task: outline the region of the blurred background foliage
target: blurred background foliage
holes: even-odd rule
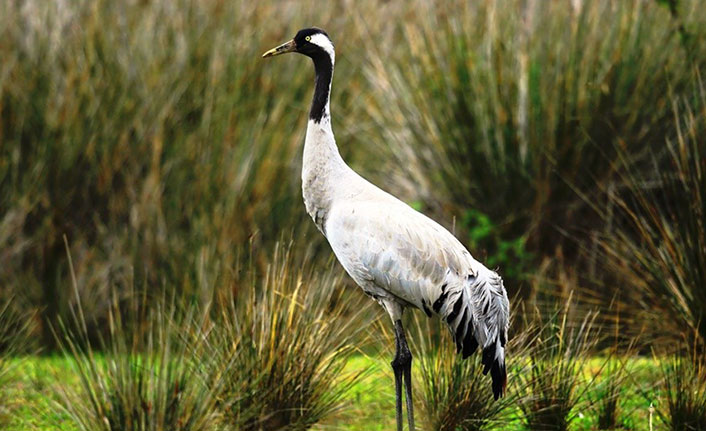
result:
[[[545,2],[540,0],[428,1],[336,0],[322,7],[316,2],[274,2],[162,0],[13,0],[0,3],[0,295],[35,319],[34,330],[44,348],[56,346],[51,327],[68,319],[79,296],[91,332],[105,333],[114,292],[143,291],[150,297],[171,297],[198,305],[244,289],[244,265],[265,273],[278,242],[294,238],[292,261],[327,261],[330,249],[306,216],[300,197],[300,159],[314,74],[304,58],[291,56],[275,63],[260,62],[259,54],[309,25],[325,27],[337,45],[337,58],[332,100],[333,126],[343,155],[357,171],[451,228],[476,257],[501,271],[511,296],[538,305],[575,292],[576,304],[603,307],[598,326],[622,319],[632,331],[670,337],[692,329],[705,336],[706,237],[705,222],[706,98],[701,74],[706,64],[706,13],[697,0],[654,0]],[[73,258],[78,295],[73,294],[67,255]],[[676,319],[655,318],[655,309],[669,311]]]

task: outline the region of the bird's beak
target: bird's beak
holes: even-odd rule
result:
[[[291,52],[296,51],[296,44],[293,39],[276,47],[266,52],[262,56],[262,58],[266,58]]]

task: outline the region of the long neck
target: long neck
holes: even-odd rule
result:
[[[329,102],[334,61],[334,53],[320,52],[311,57],[314,62],[316,75],[314,93],[310,111],[304,150],[303,170],[308,171],[312,169],[321,169],[325,166],[332,168],[344,164],[336,145],[331,125]]]
[[[352,184],[355,174],[345,163],[341,157],[336,144],[331,125],[329,102],[334,61],[334,54],[332,49],[310,56],[314,62],[316,75],[315,89],[310,112],[303,154],[302,173],[302,192],[307,212],[313,219],[318,228],[326,235],[326,220],[336,198],[341,196],[341,191],[339,187],[343,184]]]
[[[321,52],[311,57],[315,65],[316,80],[315,89],[310,111],[309,118],[315,122],[320,123],[326,117],[330,118],[329,102],[334,63],[333,53]]]

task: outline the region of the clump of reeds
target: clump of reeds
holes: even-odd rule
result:
[[[215,408],[221,384],[207,364],[213,359],[203,352],[204,340],[201,329],[204,323],[198,306],[180,306],[173,300],[161,299],[148,301],[146,291],[139,295],[133,286],[130,292],[113,293],[106,318],[109,331],[107,336],[96,341],[91,339],[79,292],[71,253],[66,239],[65,244],[76,307],[72,309],[71,320],[67,322],[60,321],[55,333],[62,352],[72,359],[79,381],[78,387],[67,385],[61,387],[58,403],[78,430],[129,431],[162,431],[175,430],[192,431],[221,429],[220,412]]]
[[[522,420],[528,429],[542,431],[566,431],[577,416],[584,401],[584,396],[594,382],[595,376],[585,376],[584,370],[598,341],[595,323],[596,313],[588,313],[580,320],[572,322],[569,318],[570,299],[561,308],[557,307],[541,316],[537,311],[533,323],[527,328],[535,333],[529,338],[531,346],[529,350],[527,369],[515,377],[520,381],[518,405],[522,413]]]
[[[373,102],[366,105],[369,116],[380,126],[367,130],[373,140],[383,142],[396,168],[380,167],[390,182],[433,210],[462,217],[470,209],[486,216],[495,224],[500,241],[474,253],[487,253],[491,258],[502,257],[502,245],[523,237],[528,251],[536,256],[554,255],[560,246],[588,240],[587,232],[604,225],[588,202],[602,202],[603,192],[594,184],[607,182],[613,174],[611,163],[619,146],[637,157],[647,146],[657,149],[674,126],[670,110],[670,94],[691,95],[691,67],[667,9],[659,7],[658,2],[631,1],[527,2],[518,0],[475,2],[415,2],[409,19],[396,21],[400,39],[389,45],[376,43],[366,71],[373,85]],[[696,27],[704,14],[700,8],[681,15],[688,28]],[[516,255],[499,263],[500,267],[518,264]],[[696,5],[685,1],[685,12]],[[702,64],[705,56],[695,56]],[[566,261],[575,262],[573,253]]]
[[[619,320],[614,327],[613,344],[605,350],[606,356],[602,359],[599,352],[593,352],[594,356],[593,361],[598,361],[598,369],[584,371],[596,374],[596,380],[586,393],[586,397],[590,405],[591,411],[595,417],[595,428],[601,430],[611,430],[628,428],[631,411],[626,411],[624,407],[625,401],[631,393],[635,394],[630,389],[630,383],[635,374],[635,370],[630,365],[634,359],[639,340],[638,337],[625,341],[621,333],[621,325]]]
[[[706,364],[701,356],[697,357],[691,356],[677,355],[663,361],[661,366],[662,370],[663,380],[661,387],[665,405],[659,411],[662,420],[670,431],[706,431]]]
[[[595,385],[595,389],[588,396],[593,407],[592,410],[596,417],[596,428],[600,430],[614,430],[622,427],[625,419],[625,413],[622,408],[621,404],[627,393],[626,387],[629,375],[627,367],[627,361],[623,358],[615,356],[609,356],[605,365],[600,374],[599,379]]]
[[[11,368],[9,363],[12,358],[19,353],[22,353],[26,343],[27,330],[31,322],[31,316],[22,316],[20,312],[13,307],[13,300],[9,299],[0,303],[0,386]]]
[[[79,310],[77,332],[62,327],[61,346],[73,360],[79,380],[79,387],[62,386],[59,404],[67,413],[77,430],[132,431],[168,431],[172,430],[199,431],[222,429],[221,413],[216,408],[217,400],[222,382],[203,372],[211,358],[203,352],[203,344],[198,336],[199,322],[194,312],[181,313],[176,305],[154,305],[153,309],[141,315],[131,312],[139,307],[132,306],[124,308],[116,301],[111,308],[109,317],[110,335],[101,345],[95,346],[88,340]]]
[[[80,381],[79,389],[63,388],[61,403],[79,430],[202,430],[219,429],[262,430],[307,429],[341,407],[343,396],[360,375],[342,373],[346,361],[365,328],[368,315],[361,296],[350,297],[331,267],[319,275],[309,258],[290,254],[291,247],[278,247],[262,274],[252,265],[246,269],[245,284],[221,291],[213,308],[164,300],[145,300],[146,294],[116,297],[108,314],[109,336],[97,345],[88,336],[80,302],[71,325],[63,326],[59,335],[64,351],[73,358]]]
[[[416,325],[413,326],[412,334],[415,340],[416,354],[419,363],[421,390],[421,405],[426,425],[424,429],[439,431],[478,431],[496,428],[509,422],[509,417],[504,414],[507,408],[517,402],[517,391],[508,391],[500,400],[494,400],[491,389],[490,376],[482,374],[483,368],[480,351],[465,360],[458,352],[452,340],[445,335],[448,331],[444,324],[436,319],[429,319],[417,313]],[[507,351],[509,379],[513,380],[521,369],[513,362],[527,353],[512,336]]]
[[[686,331],[694,333],[702,340],[697,344],[703,346],[706,339],[706,292],[703,288],[706,284],[706,177],[704,162],[706,154],[706,92],[699,75],[695,79],[697,91],[689,99],[698,99],[698,104],[683,97],[672,99],[675,133],[661,143],[660,147],[649,149],[644,166],[633,165],[630,153],[621,151],[616,163],[622,172],[623,189],[611,196],[616,229],[603,239],[605,267],[630,288],[621,289],[621,300],[636,322],[649,322],[643,326],[648,330],[657,329],[649,336],[669,346]]]
[[[291,248],[278,247],[264,274],[255,271],[247,284],[241,286],[238,292],[225,297],[209,336],[213,355],[233,364],[223,373],[224,389],[220,396],[226,420],[232,426],[241,430],[301,430],[309,428],[343,406],[343,396],[361,375],[344,373],[343,368],[357,343],[361,342],[368,322],[367,302],[363,295],[355,295],[343,288],[340,273],[329,265],[325,271],[317,270],[308,262],[300,263],[290,254]]]
[[[296,21],[285,25],[279,14],[300,16],[302,8],[266,7],[243,1],[99,1],[51,2],[32,0],[23,3],[3,2],[0,6],[0,54],[4,65],[0,82],[0,185],[3,226],[12,223],[11,241],[3,250],[0,284],[26,290],[41,314],[46,345],[54,340],[48,328],[59,316],[67,322],[74,299],[65,287],[69,281],[62,236],[66,235],[71,241],[77,279],[90,332],[107,332],[106,326],[89,327],[107,312],[103,305],[111,302],[108,286],[120,285],[126,291],[133,282],[193,298],[206,296],[211,283],[228,282],[240,256],[235,252],[253,242],[255,253],[266,253],[284,229],[295,227],[304,235],[309,225],[301,205],[296,155],[301,145],[313,73],[294,73],[309,65],[285,61],[265,68],[260,58],[262,51],[294,34]]]

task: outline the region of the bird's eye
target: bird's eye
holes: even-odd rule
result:
[[[311,36],[306,36],[305,39],[306,41],[310,41],[311,40]]]

